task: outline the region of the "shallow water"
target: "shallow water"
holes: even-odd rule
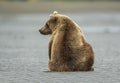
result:
[[[15,15],[0,15],[0,83],[119,83],[120,81],[120,65],[119,67],[120,61],[120,53],[119,48],[120,50],[120,43],[119,45],[120,39],[120,13],[98,13],[92,14],[94,13],[71,14],[65,13],[69,16],[79,24],[82,28],[84,32],[88,42],[92,45],[95,53],[95,62],[94,66],[95,70],[90,72],[48,72],[48,66],[47,68],[48,58],[48,48],[49,36],[44,36],[39,34],[38,29],[45,23],[49,16],[49,14],[33,14],[27,15],[29,14]]]

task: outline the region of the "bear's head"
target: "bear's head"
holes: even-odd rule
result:
[[[39,29],[39,32],[44,35],[52,34],[55,30],[66,24],[67,24],[67,20],[70,20],[69,17],[68,17],[64,15],[58,14],[58,12],[54,11],[53,14],[51,14],[49,19],[41,29]]]

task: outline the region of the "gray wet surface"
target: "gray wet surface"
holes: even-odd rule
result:
[[[84,32],[88,42],[92,45],[95,53],[95,60],[94,69],[96,70],[89,72],[49,72],[48,69],[47,65],[48,61],[48,44],[50,37],[51,36],[44,36],[39,34],[38,30],[45,22],[48,18],[50,14],[37,14],[31,15],[27,14],[17,15],[0,15],[0,83],[119,83],[120,81],[120,43],[119,45],[120,39],[120,13],[97,13],[95,14],[92,13],[88,14],[66,14],[68,15],[78,23],[82,28]]]

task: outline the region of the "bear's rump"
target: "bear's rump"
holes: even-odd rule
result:
[[[84,45],[81,47],[75,46],[77,47],[66,46],[62,46],[59,48],[59,52],[58,50],[55,51],[54,49],[54,52],[52,56],[53,60],[52,58],[52,61],[49,62],[49,68],[52,69],[56,69],[56,71],[68,71],[72,70],[70,71],[77,70],[86,70],[90,69],[93,63],[92,58],[93,58],[92,55],[91,50],[92,52],[92,50],[88,44],[85,45]]]

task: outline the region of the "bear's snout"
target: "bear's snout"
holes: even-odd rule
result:
[[[39,29],[40,34],[41,33],[41,29]]]
[[[40,34],[41,33],[41,29],[39,29]]]
[[[44,35],[48,35],[53,33],[52,32],[49,28],[43,27],[40,29],[39,28],[39,32]]]
[[[42,34],[44,34],[42,29],[39,29],[39,32]]]
[[[39,28],[39,32],[44,35],[48,35],[48,33],[46,29],[45,28],[41,28],[40,30]]]

